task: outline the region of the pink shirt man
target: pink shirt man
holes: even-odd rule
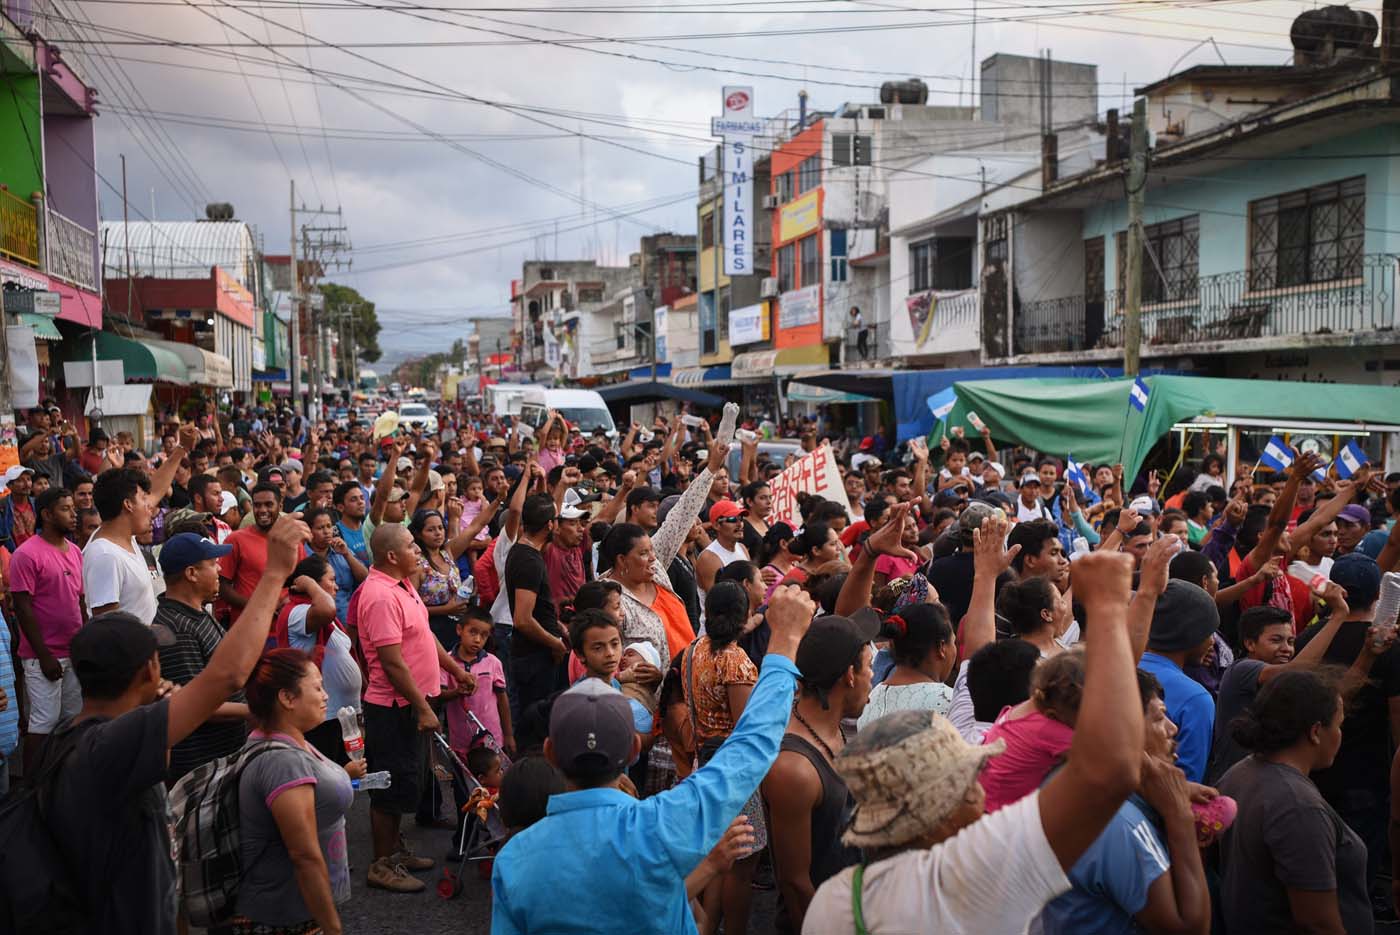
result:
[[[397,580],[372,567],[357,591],[352,609],[352,627],[356,627],[367,664],[368,678],[364,701],[386,707],[409,705],[409,700],[395,690],[385,673],[377,651],[380,646],[400,644],[403,659],[419,690],[427,697],[437,695],[440,675],[437,642],[429,627],[427,609],[417,592],[407,581]]]
[[[30,593],[34,616],[49,651],[57,658],[68,658],[70,640],[83,625],[81,598],[83,583],[81,550],[74,544],[67,542],[62,550],[54,547],[36,534],[20,545],[11,558],[9,587],[12,591]],[[19,658],[32,659],[38,656],[19,627],[15,626],[20,635]]]

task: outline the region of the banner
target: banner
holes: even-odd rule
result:
[[[779,217],[779,241],[784,243],[801,237],[819,228],[821,220],[819,197],[821,190],[814,190],[782,206]]]
[[[794,328],[818,323],[820,319],[821,299],[821,287],[819,283],[784,293],[780,298],[779,321],[779,329]]]
[[[753,271],[753,240],[751,208],[753,199],[752,156],[752,139],[763,132],[763,122],[753,118],[754,107],[752,86],[725,86],[722,90],[723,116],[712,119],[712,134],[723,138],[723,154],[719,170],[723,207],[723,222],[722,237],[725,274],[729,276],[751,275]]]
[[[729,315],[728,336],[731,347],[768,340],[768,319],[766,302],[731,310]]]
[[[786,522],[795,530],[803,526],[797,499],[799,493],[813,494],[840,504],[849,512],[850,506],[835,458],[829,444],[824,444],[788,467],[769,481],[772,498],[772,511],[768,518],[770,525],[774,522]]]

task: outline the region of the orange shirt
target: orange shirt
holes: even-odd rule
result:
[[[672,659],[695,639],[695,633],[684,605],[680,599],[669,589],[657,586],[655,599],[651,607],[662,619],[667,642],[668,651]]]

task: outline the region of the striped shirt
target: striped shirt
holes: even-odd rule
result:
[[[12,637],[4,616],[0,613],[0,651],[0,682],[0,686],[9,698],[9,704],[0,714],[0,759],[8,758],[17,748],[19,741],[19,702],[16,690],[12,659]]]
[[[177,637],[175,645],[159,648],[162,676],[179,685],[185,685],[204,670],[226,631],[202,608],[194,608],[182,602],[163,596],[159,599],[153,623],[165,626]],[[209,720],[170,750],[169,773],[172,780],[177,779],[201,765],[215,759],[238,751],[245,744],[246,732],[243,722]],[[231,697],[230,701],[243,702],[241,690]]]

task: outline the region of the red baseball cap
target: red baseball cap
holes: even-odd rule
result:
[[[711,522],[722,519],[743,516],[748,512],[731,500],[720,500],[711,505],[709,511],[709,518]]]
[[[873,449],[875,445],[874,438],[871,436],[866,436],[861,440],[859,447],[860,451],[868,451]]]

